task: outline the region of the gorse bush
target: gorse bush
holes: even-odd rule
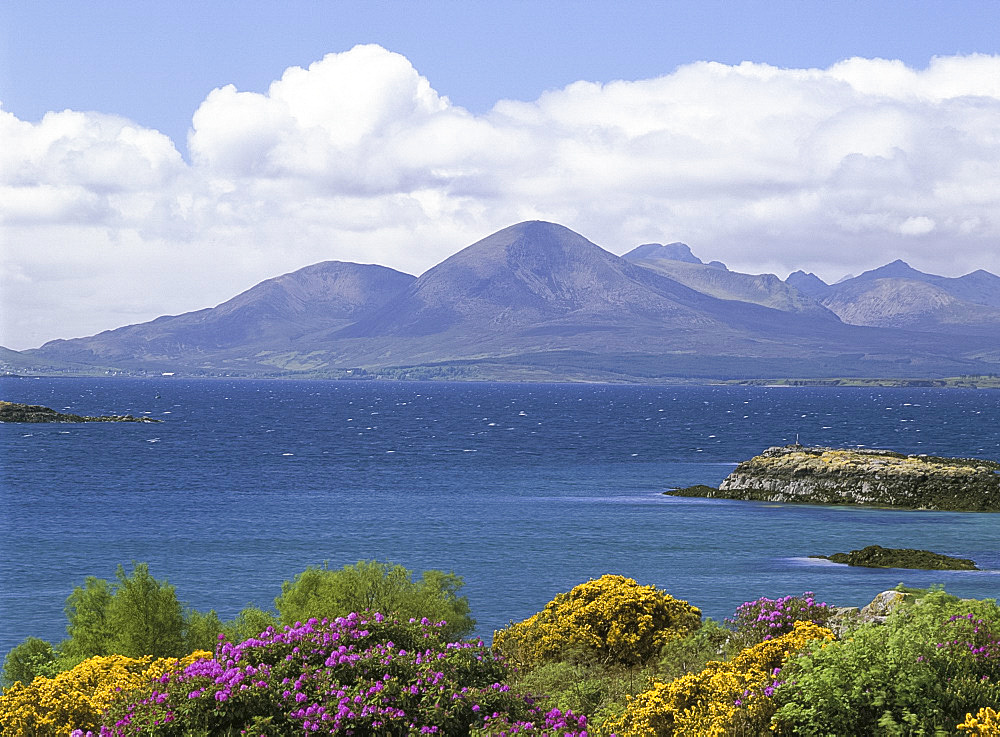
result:
[[[645,662],[658,653],[665,644],[697,629],[701,624],[700,610],[659,590],[654,586],[641,586],[634,580],[618,575],[604,575],[556,596],[542,611],[523,621],[495,633],[493,647],[517,664],[526,667],[562,660],[592,661],[604,664],[634,665]]]
[[[701,627],[685,636],[672,639],[662,648],[659,654],[640,665],[606,664],[590,661],[555,661],[520,669],[513,673],[511,685],[521,692],[545,695],[547,704],[585,714],[599,727],[607,719],[617,717],[624,710],[627,698],[647,689],[651,682],[666,682],[683,675],[702,670],[709,661],[721,659],[728,652],[732,632],[709,619],[704,621]]]
[[[0,734],[33,736],[226,735],[342,734],[381,736],[428,734],[479,736],[616,734],[620,737],[764,735],[865,736],[963,734],[1000,737],[1000,610],[994,601],[960,600],[939,590],[908,591],[882,624],[832,618],[835,611],[809,594],[745,602],[724,627],[701,619],[700,610],[657,589],[611,574],[561,593],[535,615],[496,633],[493,648],[459,638],[473,627],[459,576],[430,570],[417,579],[402,566],[364,561],[342,569],[310,568],[283,586],[275,614],[249,606],[230,622],[182,607],[169,584],[153,579],[141,563],[128,575],[120,567],[115,583],[89,577],[68,599],[69,638],[57,647],[31,637],[9,652],[2,675],[9,686],[0,698]],[[216,654],[201,652],[184,658],[128,657],[111,649],[167,651],[212,639]],[[336,617],[320,617],[350,605],[365,609]],[[834,621],[842,634],[838,640],[822,624]],[[389,606],[391,616],[370,609]]]
[[[771,697],[781,681],[783,664],[812,641],[828,642],[834,638],[831,631],[809,622],[795,622],[790,632],[746,648],[728,662],[712,661],[700,672],[683,676],[667,683],[657,683],[649,690],[631,699],[621,716],[606,723],[604,729],[621,737],[667,737],[674,734],[704,737],[730,735],[759,735],[768,733],[768,725],[776,707]]]
[[[182,659],[155,659],[150,656],[135,659],[117,655],[91,657],[74,667],[51,678],[39,677],[27,684],[19,682],[0,695],[0,734],[6,735],[67,736],[75,729],[86,730],[98,730],[102,713],[120,696],[135,689],[147,687],[154,678],[158,678],[169,669],[187,665],[200,658],[211,657],[211,652],[198,651]]]
[[[962,733],[977,737],[1000,737],[1000,715],[992,708],[986,707],[979,710],[975,715],[967,714],[965,719],[961,724],[957,725],[957,730]]]
[[[104,718],[106,735],[266,734],[273,735],[312,733],[370,735],[405,735],[427,733],[458,735],[538,733],[553,735],[583,735],[586,722],[584,717],[553,710],[544,713],[531,699],[513,694],[505,684],[507,669],[481,642],[450,642],[444,635],[444,623],[390,620],[377,613],[350,614],[347,618],[299,623],[279,631],[272,628],[240,644],[223,643],[214,659],[196,661],[183,669],[167,673],[144,692],[115,703]]]

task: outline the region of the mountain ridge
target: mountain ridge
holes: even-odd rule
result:
[[[292,375],[374,371],[406,367],[493,366],[500,375],[619,376],[630,380],[669,375],[711,375],[723,378],[752,378],[754,371],[790,369],[785,375],[933,374],[989,373],[1000,364],[992,307],[953,308],[950,319],[913,320],[900,326],[860,326],[846,323],[818,300],[777,276],[743,274],[701,262],[685,244],[647,244],[619,257],[560,224],[529,220],[505,228],[458,251],[418,277],[379,266],[325,261],[262,282],[216,306],[73,339],[53,341],[23,354],[27,359],[143,371]],[[964,288],[989,292],[1000,277],[974,271]],[[827,285],[833,295],[883,281],[864,274],[840,285]],[[965,335],[953,328],[962,318],[980,322]],[[652,254],[672,255],[678,258],[635,258]],[[901,261],[893,269],[911,268]]]

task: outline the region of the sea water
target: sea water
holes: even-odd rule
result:
[[[166,377],[154,379],[1,379],[0,398],[81,414],[130,414],[160,419],[163,423],[0,424],[0,654],[29,635],[57,641],[65,635],[64,599],[89,575],[112,580],[117,565],[148,561],[153,576],[169,581],[186,604],[229,618],[247,603],[270,608],[284,581],[311,565],[338,567],[368,558],[399,563],[415,571],[441,569],[461,575],[481,635],[536,612],[556,594],[603,573],[619,573],[658,586],[720,620],[749,598],[815,591],[820,600],[858,606],[901,581],[918,587],[942,582],[948,591],[973,598],[1000,595],[1000,516],[671,498],[663,490],[698,483],[717,485],[738,462],[781,443],[882,447],[904,452],[1000,459],[1000,392],[954,389],[893,389],[340,381],[194,380]],[[871,545],[921,548],[975,559],[983,572],[929,572],[848,568],[809,558]]]

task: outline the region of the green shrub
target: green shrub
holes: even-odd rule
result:
[[[335,618],[353,612],[376,611],[403,619],[420,619],[425,617],[435,622],[447,622],[443,630],[445,636],[456,638],[466,636],[473,631],[476,622],[471,616],[467,598],[457,594],[465,583],[460,576],[435,570],[425,571],[419,580],[413,580],[413,573],[402,566],[374,561],[360,561],[337,570],[330,570],[325,563],[322,567],[310,567],[282,586],[282,593],[275,601],[281,623],[288,625],[314,618]]]
[[[801,735],[879,735],[951,733],[968,712],[1000,703],[1000,610],[993,601],[961,601],[942,592],[929,592],[918,605],[898,609],[882,624],[864,624],[841,640],[827,644],[791,661],[780,673],[785,684],[774,694],[779,707],[774,720],[781,733]]]
[[[51,643],[34,637],[29,637],[10,650],[4,660],[2,676],[0,676],[0,688],[7,689],[17,681],[27,685],[37,676],[51,677],[57,672],[56,655]]]

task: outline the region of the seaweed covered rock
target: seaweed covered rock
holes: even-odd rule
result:
[[[89,422],[138,422],[145,423],[162,422],[162,420],[143,417],[135,417],[130,415],[90,416],[62,413],[44,406],[0,401],[0,422],[17,423],[66,423]]]
[[[852,566],[876,568],[901,568],[935,570],[978,570],[973,560],[949,556],[924,550],[903,548],[904,549],[886,548],[876,545],[871,545],[859,550],[854,550],[847,553],[838,553],[828,556],[811,556],[818,558],[825,558],[833,562]]]
[[[702,486],[668,492],[675,495],[695,496],[776,502],[870,506],[959,511],[1000,511],[1000,463],[989,460],[908,455],[887,450],[871,449],[843,449],[790,445],[771,448],[739,465],[720,485],[718,490]]]

